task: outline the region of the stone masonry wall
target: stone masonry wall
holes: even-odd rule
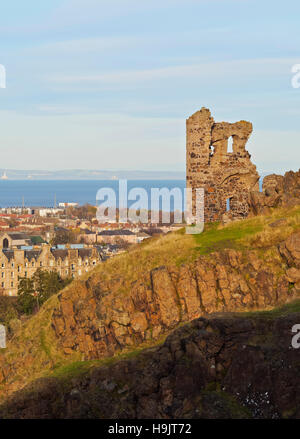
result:
[[[191,116],[186,122],[187,145],[186,149],[187,177],[187,188],[204,188],[205,194],[204,221],[208,222],[221,220],[225,213],[232,218],[245,218],[249,212],[249,192],[259,190],[259,175],[254,164],[250,160],[251,156],[244,148],[252,132],[252,126],[250,122],[242,121],[234,123],[222,122],[216,124],[208,109],[203,108]],[[232,136],[232,153],[228,149],[228,140]],[[193,191],[193,213],[195,216],[195,195]],[[230,208],[227,213],[228,199]]]

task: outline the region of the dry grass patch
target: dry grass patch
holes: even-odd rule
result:
[[[191,235],[185,235],[183,230],[163,236],[152,238],[136,246],[127,252],[112,258],[103,263],[99,264],[92,272],[94,274],[100,275],[102,279],[121,278],[125,282],[133,282],[141,278],[144,274],[161,265],[179,265],[192,259],[195,252],[195,242]],[[85,278],[90,277],[91,273],[88,273]]]
[[[265,217],[261,217],[264,226],[262,231],[260,231],[252,236],[247,236],[242,240],[243,244],[252,248],[267,248],[278,244],[288,238],[293,233],[300,230],[300,208],[298,206],[288,210],[284,209],[274,209],[270,215]],[[278,225],[276,225],[276,221],[278,221]]]

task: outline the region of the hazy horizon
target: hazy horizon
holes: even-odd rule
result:
[[[82,180],[122,180],[120,179],[135,180],[182,180],[186,180],[186,171],[172,171],[164,170],[160,171],[134,170],[113,170],[73,169],[68,170],[64,169],[58,170],[57,171],[42,169],[44,170],[34,169],[0,169],[0,181],[11,180],[29,180],[33,181],[46,180],[75,180],[73,181]],[[262,178],[271,173],[267,171],[263,171],[259,173],[261,178]],[[278,175],[283,175],[287,171]]]

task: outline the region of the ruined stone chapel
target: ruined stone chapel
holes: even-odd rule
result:
[[[187,188],[193,188],[193,214],[195,214],[195,188],[203,188],[205,197],[204,202],[204,221],[207,222],[223,220],[225,214],[233,219],[238,218],[245,218],[249,212],[249,196],[251,191],[259,191],[259,175],[255,166],[251,161],[251,157],[245,146],[252,132],[253,128],[251,123],[243,120],[235,123],[222,122],[216,123],[207,108],[203,108],[187,119],[186,124],[187,145],[186,150],[186,170]]]

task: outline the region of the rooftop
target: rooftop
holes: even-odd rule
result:
[[[132,231],[128,230],[105,230],[98,233],[98,236],[122,236],[126,235],[126,236],[130,235],[134,235],[134,233]]]

